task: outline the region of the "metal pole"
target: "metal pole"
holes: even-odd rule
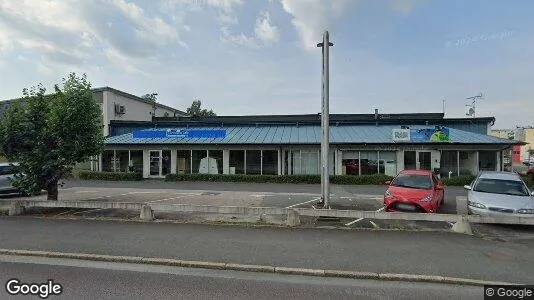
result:
[[[322,129],[321,152],[321,182],[322,202],[324,208],[329,208],[330,193],[329,190],[329,168],[328,164],[329,146],[329,47],[334,45],[329,40],[329,32],[325,31],[323,38],[323,42],[317,45],[318,47],[322,47],[323,61],[322,88],[322,102],[321,125]]]

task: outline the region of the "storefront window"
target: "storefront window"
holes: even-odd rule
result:
[[[191,151],[189,150],[178,150],[177,153],[177,174],[187,174],[191,173]]]
[[[245,150],[230,150],[229,153],[229,173],[232,174],[244,174],[245,172],[244,168],[245,164],[244,158],[245,154]]]
[[[452,178],[452,176],[457,176],[458,174],[458,152],[456,151],[442,151],[441,155],[440,166],[440,175],[442,178],[446,178],[449,176],[449,172]]]
[[[476,152],[472,151],[468,152],[469,151],[460,151],[460,175],[472,175],[476,174],[477,170],[476,159]]]
[[[106,150],[102,155],[102,171],[107,172],[114,172],[115,169],[114,164],[114,150]]]
[[[164,176],[167,175],[171,173],[171,160],[172,162],[171,155],[171,151],[169,150],[163,150],[162,153],[162,174],[160,175]]]
[[[482,171],[496,171],[497,169],[497,155],[495,151],[479,151],[479,170]]]
[[[221,150],[209,150],[208,153],[209,157],[205,160],[207,160],[207,166],[211,172],[208,173],[213,174],[222,174],[223,172],[223,151]]]
[[[129,151],[127,150],[117,150],[116,153],[116,160],[117,158],[116,167],[116,172],[127,172],[128,170],[128,165]]]
[[[278,151],[274,150],[263,150],[263,166],[262,173],[265,175],[277,175],[278,173]]]
[[[142,172],[143,170],[143,151],[141,150],[132,150],[131,149],[130,154],[131,163],[133,167],[131,170],[131,171],[136,172]]]
[[[362,175],[366,175],[377,174],[378,172],[378,156],[376,151],[361,151],[360,154],[360,159],[361,173]]]
[[[342,175],[359,175],[359,151],[343,151],[342,154]]]
[[[396,152],[392,151],[380,151],[379,154],[379,172],[380,174],[384,174],[390,176],[395,176],[397,175],[397,171]]]
[[[319,174],[319,152],[317,151],[307,151],[303,150],[302,152],[301,150],[301,159],[300,163],[301,167],[301,171],[300,174],[309,175],[314,175]]]
[[[193,167],[192,173],[208,173],[207,170],[207,164],[204,164],[202,171],[201,169],[201,165],[202,159],[206,158],[207,156],[207,151],[205,150],[193,150],[192,153],[192,169]],[[206,161],[205,159],[204,162]]]
[[[259,150],[247,150],[246,153],[246,174],[256,175],[261,174],[261,151]]]

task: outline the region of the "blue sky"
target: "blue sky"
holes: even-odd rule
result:
[[[534,109],[534,19],[529,15],[534,9],[534,2],[526,0],[490,1],[375,0],[112,0],[0,0],[0,99],[19,97],[23,88],[41,83],[50,88],[70,72],[86,73],[95,87],[110,86],[136,95],[157,92],[161,103],[184,110],[195,98],[220,115],[319,113],[321,97],[321,50],[315,46],[327,28],[335,45],[331,48],[330,113],[372,113],[376,108],[385,113],[422,112],[442,112],[442,100],[446,100],[446,117],[465,117],[467,98],[481,92],[485,95],[477,107],[477,116],[496,116],[498,128],[533,125]]]

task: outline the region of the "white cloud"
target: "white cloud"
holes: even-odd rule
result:
[[[272,25],[271,22],[269,13],[265,12],[262,12],[256,21],[255,29],[254,31],[257,38],[266,44],[270,44],[277,43],[280,37],[279,31],[277,27]]]
[[[251,48],[258,48],[259,46],[254,37],[249,37],[242,33],[235,35],[231,33],[228,27],[221,27],[221,40],[224,42],[228,42],[236,45],[243,46]]]
[[[282,8],[288,13],[292,15],[292,23],[299,34],[303,47],[308,50],[315,49],[317,42],[321,39],[322,33],[326,30],[331,30],[335,19],[339,17],[352,5],[356,3],[356,0],[342,0],[334,1],[312,0],[281,0]]]

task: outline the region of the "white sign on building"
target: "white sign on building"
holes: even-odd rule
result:
[[[409,142],[410,140],[410,129],[393,129],[392,136],[394,142]]]

